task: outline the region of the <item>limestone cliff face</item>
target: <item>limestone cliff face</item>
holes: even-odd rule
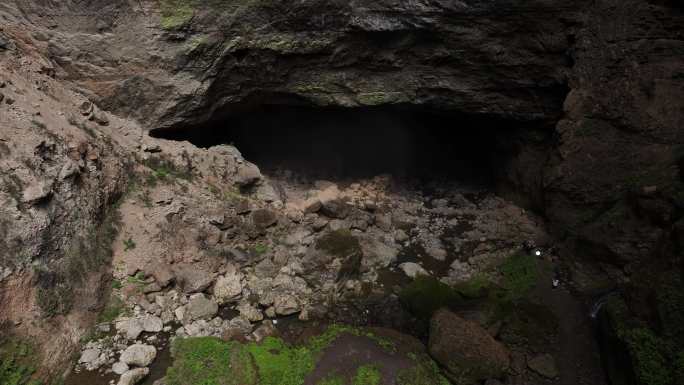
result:
[[[297,2],[273,1],[60,1],[10,1],[0,7],[6,18],[25,25],[9,23],[5,33],[18,33],[30,25],[29,40],[46,53],[58,77],[68,81],[107,110],[137,120],[149,129],[197,124],[223,114],[247,109],[256,102],[353,107],[404,104],[533,123],[556,131],[556,143],[551,146],[527,146],[508,168],[507,180],[541,208],[567,243],[569,254],[579,253],[624,265],[676,247],[667,240],[683,206],[676,156],[682,144],[684,80],[682,10],[670,2],[646,1],[411,1],[385,0],[376,2],[319,0]]]
[[[541,127],[554,135],[553,144],[521,138],[520,152],[506,171],[507,182],[525,195],[547,216],[568,257],[581,257],[619,267],[612,277],[619,280],[645,266],[667,269],[684,247],[684,176],[684,12],[672,2],[636,0],[563,1],[559,0],[406,0],[354,1],[320,0],[291,1],[109,0],[8,0],[0,3],[0,63],[13,71],[40,74],[41,87],[68,87],[121,118],[121,123],[108,125],[112,137],[121,134],[130,118],[146,129],[192,126],[228,113],[248,110],[252,104],[264,103],[346,107],[414,105]],[[104,207],[123,189],[123,168],[117,151],[133,145],[125,140],[112,146],[103,137],[87,138],[82,131],[68,132],[67,115],[56,114],[67,104],[79,115],[74,101],[83,101],[70,93],[58,94],[52,107],[41,111],[54,135],[41,144],[44,133],[32,102],[48,94],[20,94],[33,85],[29,76],[0,92],[18,99],[23,115],[0,114],[0,167],[36,186],[39,178],[48,180],[50,189],[11,199],[9,189],[2,198],[17,203],[0,208],[17,221],[0,228],[5,241],[18,237],[27,241],[33,257],[53,258],[69,245],[49,241],[74,236],[81,226],[95,226]],[[22,228],[20,208],[31,210],[29,203],[47,204],[50,210],[42,210],[44,228],[22,235],[3,231]],[[81,177],[60,177],[61,167],[73,156]],[[8,140],[22,155],[5,156]],[[34,67],[23,67],[27,56],[35,56]],[[27,282],[14,284],[19,288],[36,286]],[[30,167],[20,158],[30,158],[35,164]],[[81,149],[79,141],[91,143]]]

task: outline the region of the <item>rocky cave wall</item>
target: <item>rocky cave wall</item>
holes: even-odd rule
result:
[[[41,70],[120,117],[137,120],[145,129],[198,127],[223,114],[255,102],[300,99],[313,108],[333,106],[349,108],[400,105],[412,105],[502,119],[522,125],[547,127],[554,134],[551,145],[533,135],[516,139],[523,145],[504,172],[510,192],[528,201],[546,216],[560,242],[564,258],[600,266],[581,289],[589,292],[627,283],[636,304],[649,296],[653,289],[639,284],[638,270],[645,279],[658,278],[657,272],[680,266],[684,235],[681,164],[684,141],[684,27],[683,11],[674,2],[633,0],[567,1],[426,2],[382,1],[373,3],[324,0],[297,2],[203,2],[172,0],[150,1],[82,1],[17,0],[0,3],[2,55],[18,49],[41,57]]]

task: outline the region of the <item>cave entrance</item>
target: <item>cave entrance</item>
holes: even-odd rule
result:
[[[201,125],[177,129],[153,130],[152,136],[174,140],[187,140],[200,147],[209,147],[220,144],[234,144],[245,158],[259,166],[266,175],[272,176],[280,169],[315,179],[321,179],[342,182],[390,173],[395,179],[424,182],[445,179],[493,187],[508,161],[519,150],[518,137],[523,128],[521,123],[487,117],[457,114],[404,106],[346,109],[262,104],[239,113],[224,114]]]

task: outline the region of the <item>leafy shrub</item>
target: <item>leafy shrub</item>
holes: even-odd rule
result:
[[[663,343],[650,329],[644,328],[636,328],[629,331],[626,339],[633,361],[635,372],[640,383],[644,385],[669,385],[672,379],[666,358],[663,355],[661,351]]]
[[[35,371],[32,363],[37,362],[33,348],[28,344],[15,338],[10,338],[0,343],[0,384],[5,385],[40,385],[40,381],[32,380],[31,377]]]

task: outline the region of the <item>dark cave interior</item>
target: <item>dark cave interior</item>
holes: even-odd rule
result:
[[[239,113],[224,114],[198,126],[152,130],[151,136],[173,140],[185,140],[204,148],[222,144],[234,144],[246,158],[256,164],[267,174],[278,169],[288,169],[298,174],[320,179],[338,180],[357,179],[390,173],[395,178],[423,181],[439,179],[455,180],[484,185],[493,185],[507,162],[521,147],[520,133],[535,125],[480,116],[458,114],[408,107],[356,108],[350,109],[261,104]]]

